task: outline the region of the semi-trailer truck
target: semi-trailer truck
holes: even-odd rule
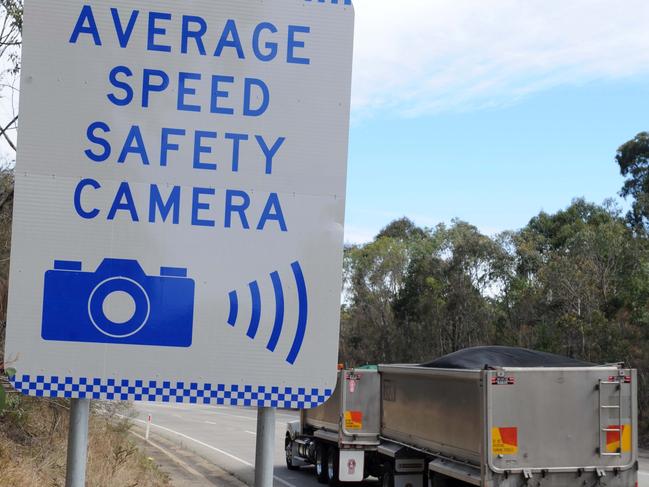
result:
[[[471,485],[485,487],[568,487],[577,486],[636,487],[638,466],[637,425],[637,372],[620,364],[597,366],[540,354],[532,354],[541,360],[512,361],[511,349],[490,347],[491,361],[478,368],[473,357],[485,355],[485,348],[464,351],[460,363],[470,367],[444,368],[444,363],[454,365],[453,360],[441,360],[443,367],[416,365],[381,365],[375,368],[347,369],[339,371],[337,387],[328,402],[318,408],[302,411],[300,420],[288,424],[285,443],[287,466],[291,469],[314,463],[318,480],[323,483],[360,482],[369,477],[379,478],[384,487],[455,487]]]

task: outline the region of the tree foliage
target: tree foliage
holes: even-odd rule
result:
[[[633,201],[631,210],[628,215],[629,222],[637,228],[649,229],[649,132],[641,132],[633,139],[622,145],[618,150],[616,160],[620,168],[621,173],[626,179],[620,195],[626,198],[631,197]]]
[[[625,362],[640,369],[641,411],[649,411],[649,243],[630,228],[620,211],[610,204],[600,206],[576,199],[569,208],[553,214],[542,213],[533,218],[525,228],[493,237],[484,236],[476,227],[460,221],[430,229],[417,228],[412,222],[402,220],[392,223],[368,244],[347,248],[345,255],[345,301],[342,314],[341,360],[350,365],[381,362],[422,362],[465,347],[489,344],[506,344],[544,350],[599,363]],[[643,430],[646,440],[649,432],[649,418],[643,417]]]
[[[10,98],[12,108],[17,105],[18,91],[16,87],[21,64],[20,49],[22,41],[23,13],[23,0],[0,0],[0,60],[10,67],[4,72],[0,73],[0,92],[2,96]],[[17,129],[18,115],[15,108],[0,121],[0,135],[15,152],[16,148],[15,138],[11,134]]]

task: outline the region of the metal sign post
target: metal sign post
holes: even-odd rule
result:
[[[71,403],[67,458],[66,487],[85,487],[88,446],[88,432],[90,405],[90,399],[72,399]]]
[[[256,444],[255,479],[255,487],[272,487],[274,475],[274,459],[275,429],[276,409],[272,408],[258,408]]]

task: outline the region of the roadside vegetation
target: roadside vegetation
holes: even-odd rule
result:
[[[0,416],[0,486],[22,487],[65,486],[66,455],[69,407],[67,401],[23,398],[10,393],[8,406]],[[169,485],[166,476],[159,471],[154,463],[142,455],[129,433],[130,424],[103,411],[102,414],[92,414],[90,423],[88,464],[87,469],[87,485],[95,487],[129,486],[134,487],[155,487]]]
[[[369,244],[347,247],[345,254],[345,291],[342,318],[341,361],[351,365],[399,362],[419,363],[467,347],[491,344],[519,346],[561,354],[597,363],[623,362],[639,369],[639,388],[642,443],[649,447],[649,134],[643,132],[619,148],[616,160],[627,179],[620,195],[628,197],[632,207],[626,215],[611,201],[600,205],[577,199],[567,208],[554,214],[541,213],[533,217],[523,229],[486,236],[469,223],[458,221],[433,228],[419,228],[406,218],[392,222]]]

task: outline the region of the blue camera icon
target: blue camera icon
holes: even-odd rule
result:
[[[194,281],[187,277],[187,269],[181,268],[161,267],[160,276],[147,276],[136,260],[105,259],[95,272],[82,272],[82,262],[70,261],[54,261],[54,268],[45,272],[42,324],[42,339],[51,341],[98,343],[170,347],[190,347],[192,343],[195,285]]]

